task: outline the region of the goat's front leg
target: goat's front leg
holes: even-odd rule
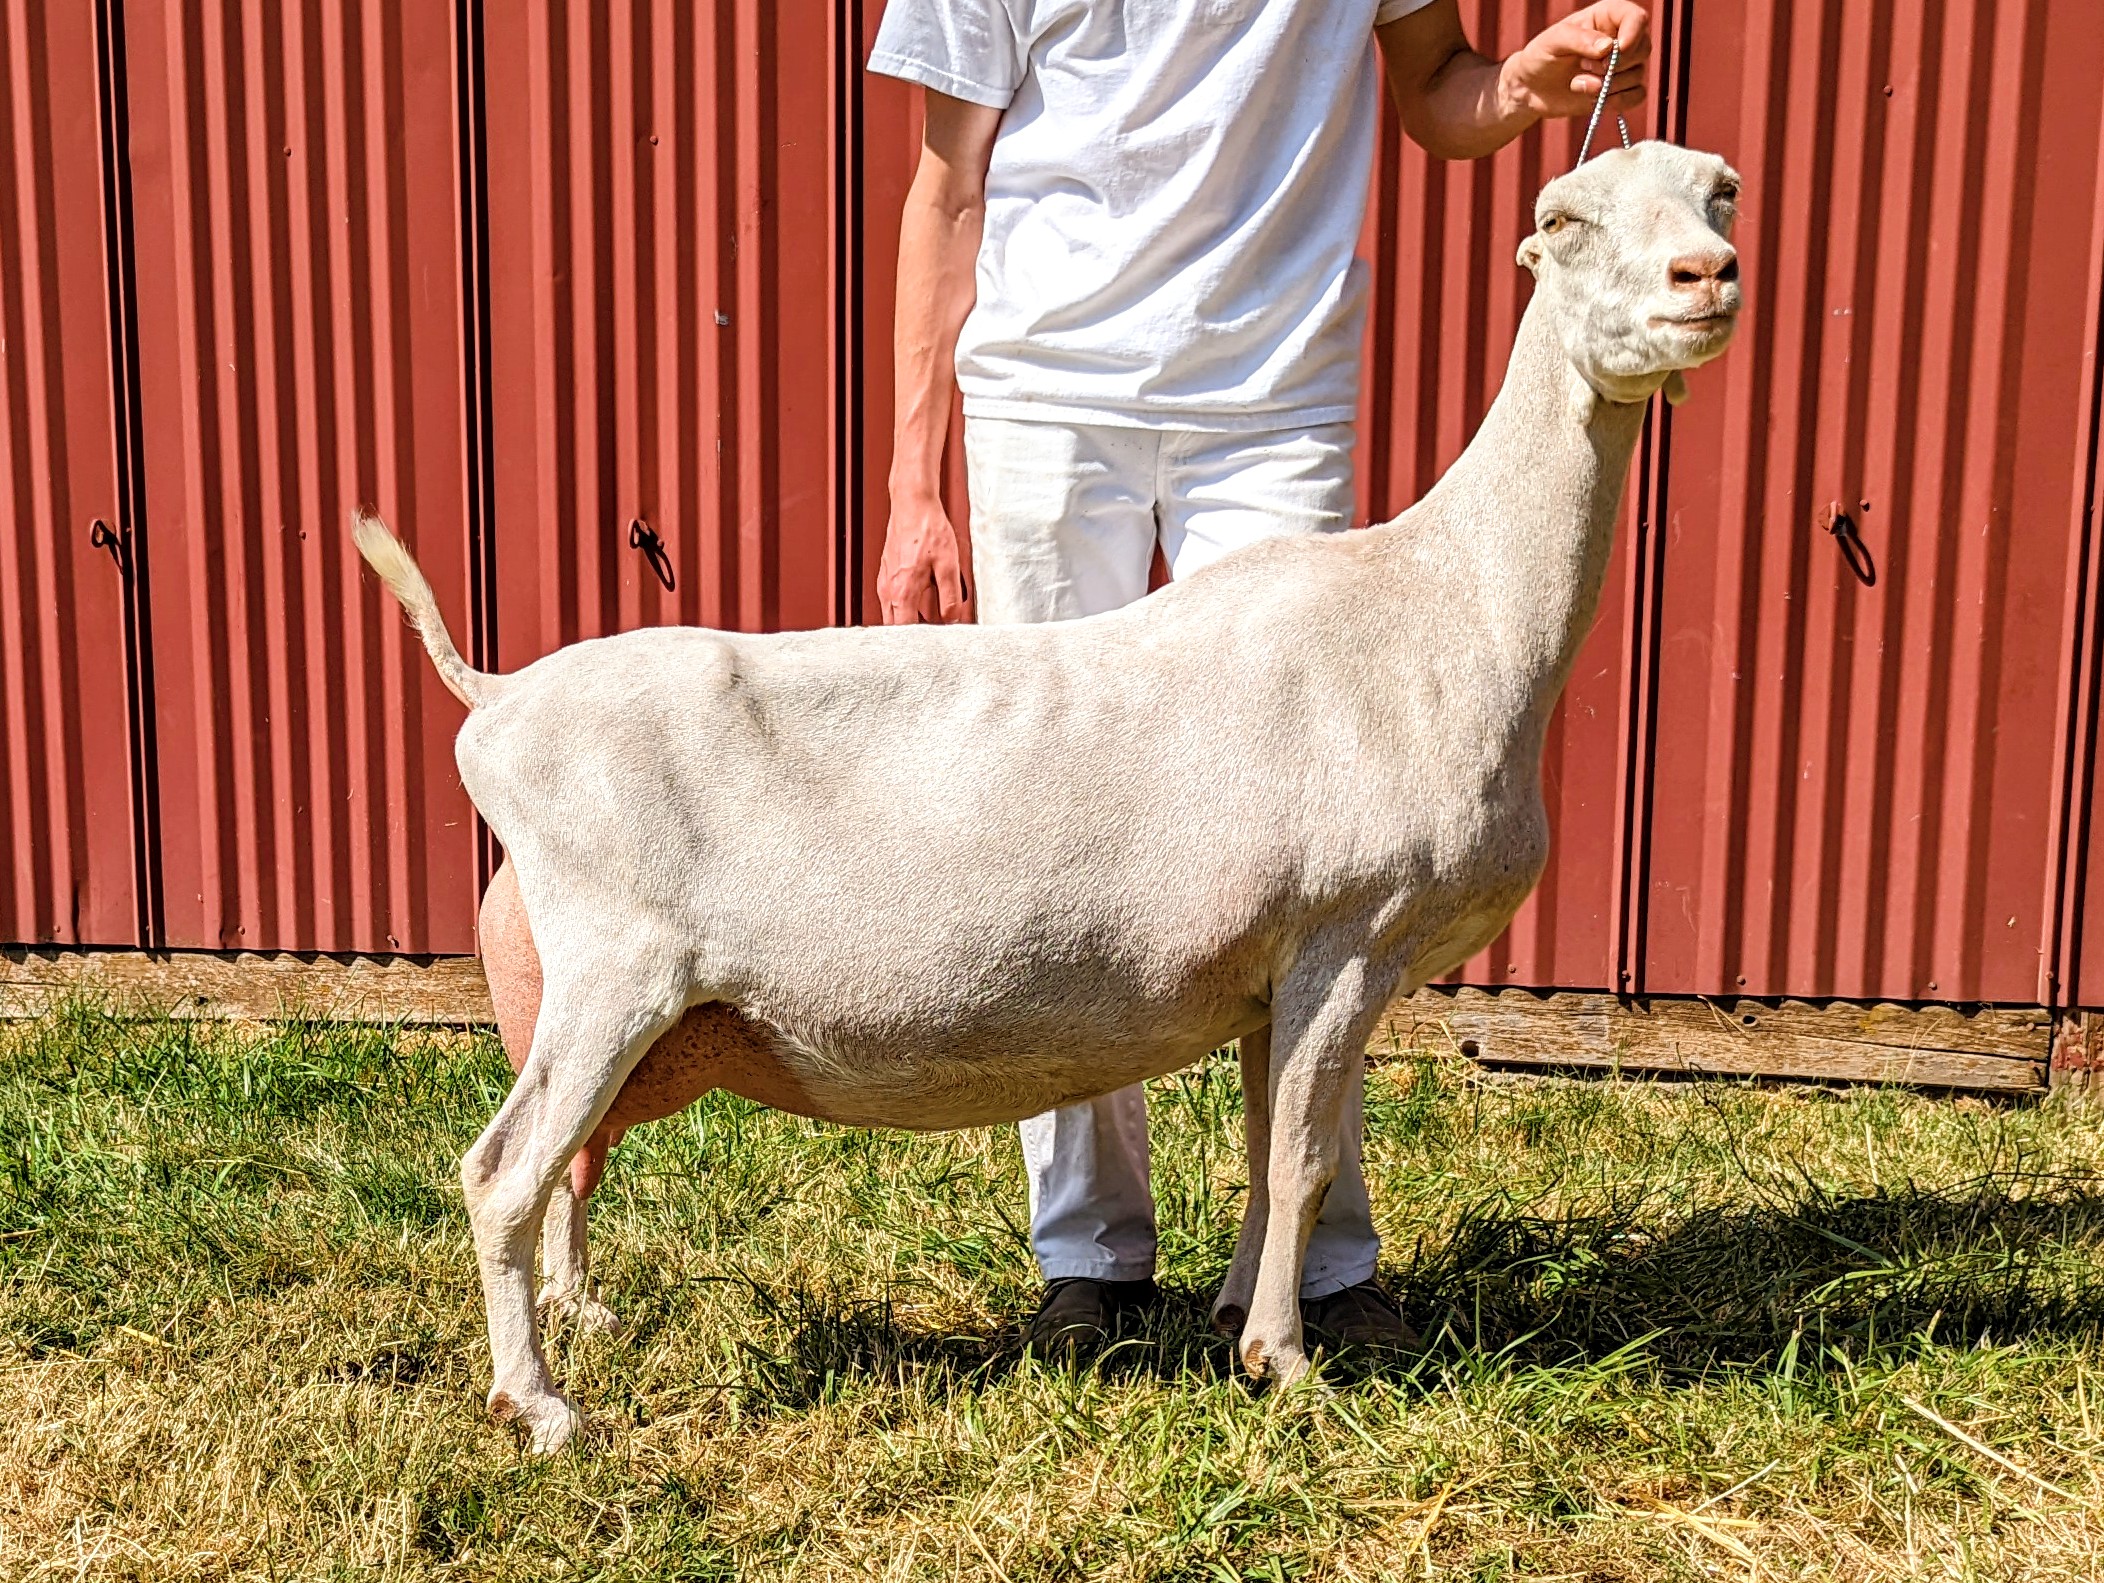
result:
[[[1211,1312],[1211,1324],[1216,1333],[1231,1338],[1239,1336],[1245,1326],[1256,1284],[1266,1233],[1269,1203],[1271,1027],[1267,1025],[1243,1036],[1239,1044],[1248,1186],[1244,1212],[1228,1272]]]
[[[462,1160],[462,1184],[477,1250],[492,1353],[493,1379],[488,1408],[499,1419],[517,1419],[528,1428],[535,1453],[554,1451],[571,1439],[579,1421],[574,1407],[556,1388],[541,1348],[533,1285],[533,1249],[551,1196],[562,1174],[605,1115],[627,1074],[650,1044],[677,1016],[680,1003],[666,995],[652,996],[632,963],[551,983],[534,1028],[531,1053],[498,1114]]]
[[[1349,950],[1325,951],[1313,941],[1275,996],[1270,1045],[1267,1146],[1263,1172],[1268,1191],[1261,1231],[1261,1253],[1239,1347],[1248,1372],[1291,1385],[1307,1373],[1299,1297],[1308,1242],[1344,1153],[1343,1129],[1353,1109],[1348,1103],[1367,1042],[1399,974],[1381,972],[1365,957],[1363,944]],[[1253,1209],[1257,1166],[1251,1161]]]

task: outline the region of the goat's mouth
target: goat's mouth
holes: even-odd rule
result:
[[[1677,330],[1698,335],[1709,335],[1728,331],[1734,326],[1737,316],[1736,310],[1722,310],[1709,314],[1678,316],[1655,316],[1649,321],[1653,329]]]

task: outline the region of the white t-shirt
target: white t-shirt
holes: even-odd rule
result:
[[[1347,420],[1355,416],[1366,266],[1356,258],[1375,139],[1378,74],[1370,30],[1430,0],[890,0],[869,63],[872,70],[1006,111],[991,155],[975,305],[961,333],[956,361],[966,414],[1163,428],[1258,429]]]

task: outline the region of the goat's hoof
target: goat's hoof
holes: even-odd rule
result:
[[[625,1327],[614,1311],[595,1295],[588,1295],[573,1291],[546,1289],[537,1298],[537,1309],[549,1319],[574,1324],[578,1329],[617,1338],[624,1333]]]
[[[499,1388],[492,1390],[488,1399],[488,1411],[498,1422],[514,1422],[527,1429],[531,1454],[538,1456],[551,1455],[569,1444],[582,1426],[582,1418],[575,1406],[560,1394],[546,1393],[533,1396],[516,1395]]]
[[[1244,1335],[1241,1347],[1241,1356],[1246,1371],[1253,1377],[1261,1379],[1268,1378],[1276,1388],[1284,1388],[1297,1385],[1308,1376],[1311,1366],[1307,1355],[1299,1346],[1270,1343],[1260,1337],[1254,1338]]]
[[[581,1327],[617,1339],[625,1333],[625,1326],[613,1310],[598,1297],[587,1297],[579,1301],[571,1318]]]

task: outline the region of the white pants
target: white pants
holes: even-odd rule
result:
[[[1185,576],[1240,546],[1271,535],[1344,530],[1353,511],[1352,430],[1348,424],[1229,434],[972,418],[964,429],[971,508],[971,553],[980,622],[1058,621],[1097,614],[1143,597],[1158,542],[1174,578]],[[1020,1125],[1029,1186],[1033,1249],[1045,1278],[1144,1279],[1155,1273],[1156,1237],[1144,1093],[1137,1085],[1096,1100],[1040,1115]],[[1379,1253],[1360,1165],[1361,1085],[1355,1082],[1348,1102],[1344,1156],[1310,1240],[1302,1296],[1322,1297],[1372,1278]]]

